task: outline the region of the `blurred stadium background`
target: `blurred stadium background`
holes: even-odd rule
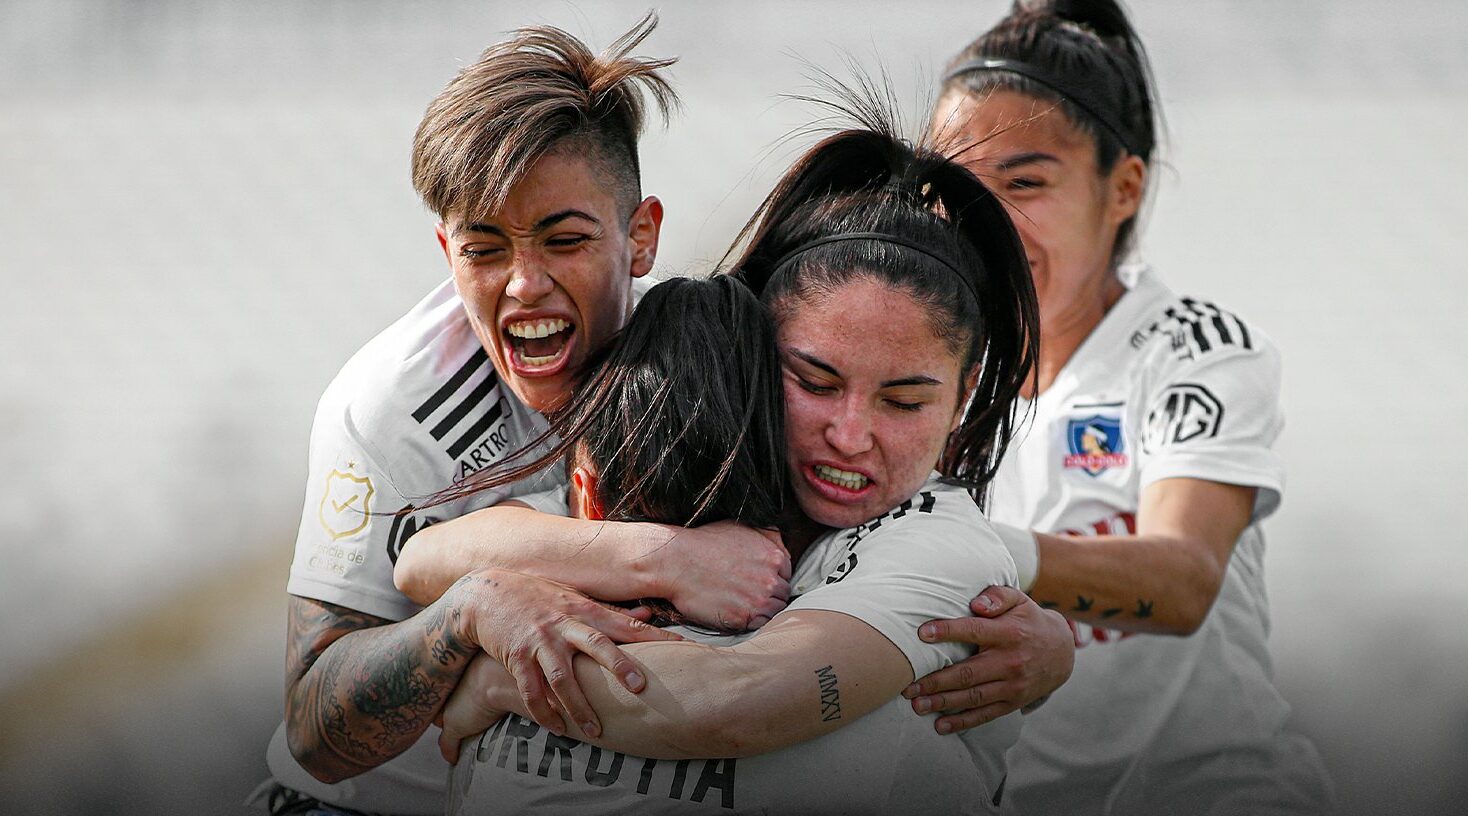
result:
[[[410,138],[425,104],[457,69],[509,28],[549,21],[603,46],[647,10],[642,2],[254,2],[3,0],[0,7],[0,373],[0,625],[0,813],[244,813],[238,802],[265,773],[262,750],[280,715],[284,581],[302,497],[307,431],[318,394],[348,355],[443,276],[443,261],[407,178]],[[1154,59],[1172,138],[1142,252],[1177,289],[1218,299],[1272,333],[1285,352],[1287,499],[1267,527],[1277,675],[1301,729],[1316,739],[1334,774],[1345,813],[1461,813],[1468,751],[1468,553],[1461,485],[1468,417],[1467,159],[1458,144],[1468,127],[1468,16],[1456,0],[1380,3],[1363,0],[1132,0],[1133,12]],[[779,142],[817,112],[777,95],[809,87],[804,61],[840,72],[844,55],[884,68],[916,113],[944,59],[997,17],[1007,2],[670,3],[643,54],[682,56],[673,72],[686,110],[644,142],[645,188],[668,205],[661,275],[705,271],[803,141]]]

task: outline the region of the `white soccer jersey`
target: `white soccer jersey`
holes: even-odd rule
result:
[[[544,489],[564,477],[550,473],[404,516],[394,513],[486,468],[536,438],[547,427],[542,416],[523,405],[501,380],[472,329],[452,280],[447,280],[354,355],[329,385],[319,403],[311,436],[306,494],[287,591],[294,595],[327,602],[397,622],[421,609],[395,588],[391,572],[406,539],[430,524]],[[275,780],[330,803],[367,811],[406,814],[435,814],[443,812],[446,765],[439,754],[433,729],[409,751],[376,769],[332,786],[316,781],[294,761],[286,747],[282,725],[266,755]],[[634,300],[656,282],[646,276],[633,282]]]
[[[969,733],[967,740],[935,733],[932,716],[914,715],[908,701],[898,697],[834,733],[767,754],[737,759],[655,760],[626,755],[551,734],[525,718],[508,716],[471,745],[455,770],[453,813],[664,814],[704,812],[822,814],[990,813],[1003,773],[1003,754],[1017,736],[1019,715],[1011,715]],[[856,528],[830,533],[814,543],[796,568],[791,587],[799,595],[787,608],[840,611],[870,624],[903,651],[918,677],[968,656],[972,650],[958,644],[925,644],[916,637],[917,626],[930,619],[964,616],[971,598],[988,585],[1016,583],[1013,562],[965,492],[931,479],[917,496],[882,517]],[[717,637],[679,627],[680,634],[702,642],[731,645],[751,636]]]
[[[1174,295],[1145,268],[1130,267],[1121,275],[1128,289],[1065,366],[1051,387],[1025,407],[1034,413],[1007,454],[992,487],[991,520],[1041,532],[1083,536],[1133,533],[1141,490],[1160,479],[1183,477],[1258,487],[1253,522],[1238,540],[1217,601],[1198,632],[1190,637],[1135,635],[1075,623],[1077,648],[1073,677],[1042,707],[1027,716],[1019,744],[1010,753],[1012,802],[1024,813],[1072,812],[1078,801],[1129,813],[1158,763],[1203,756],[1226,748],[1265,746],[1279,734],[1289,709],[1273,688],[1267,647],[1267,606],[1262,575],[1263,542],[1257,522],[1278,507],[1284,468],[1271,446],[1283,425],[1278,403],[1280,359],[1271,342],[1256,329],[1210,303]],[[1065,599],[1061,610],[1088,604],[1086,598]],[[1132,614],[1146,614],[1147,601],[1139,600]],[[1065,792],[1064,802],[1046,796]]]

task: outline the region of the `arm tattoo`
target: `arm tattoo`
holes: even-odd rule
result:
[[[827,722],[842,719],[839,695],[838,681],[832,666],[828,665],[815,671],[819,683],[821,710],[821,720]]]
[[[1060,604],[1051,600],[1035,599],[1039,606],[1044,609],[1061,611],[1071,613],[1097,613],[1101,620],[1109,620],[1116,617],[1126,611],[1123,607],[1103,607],[1098,609],[1096,605],[1096,599],[1078,595],[1075,604],[1068,610],[1060,610]],[[1150,600],[1139,599],[1131,612],[1133,618],[1144,619],[1152,617],[1154,613],[1154,602]]]
[[[327,603],[292,597],[287,660],[287,727],[292,746],[309,770],[343,778],[376,766],[407,749],[422,734],[455,686],[476,648],[461,641],[456,632],[457,612],[443,603],[435,604],[407,621],[394,623]]]

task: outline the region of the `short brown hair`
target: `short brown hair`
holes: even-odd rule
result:
[[[666,121],[669,111],[677,102],[675,91],[660,72],[677,58],[655,59],[628,56],[657,26],[657,16],[651,12],[597,57],[582,42],[560,28],[541,26],[518,29],[509,40],[488,47],[476,62],[461,70],[431,102],[416,133],[413,154],[413,184],[425,204],[442,218],[453,212],[470,215],[495,212],[536,161],[569,139],[585,140],[596,149],[588,153],[614,186],[620,207],[628,218],[641,197],[637,143],[644,121],[643,90],[649,93]]]

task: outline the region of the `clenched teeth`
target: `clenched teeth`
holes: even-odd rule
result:
[[[861,490],[868,484],[869,480],[864,474],[846,471],[825,465],[815,465],[814,470],[816,475],[823,480],[843,487],[850,490]]]
[[[571,325],[568,320],[560,319],[547,319],[536,321],[520,321],[508,324],[505,329],[511,336],[524,339],[543,338],[562,331]]]

